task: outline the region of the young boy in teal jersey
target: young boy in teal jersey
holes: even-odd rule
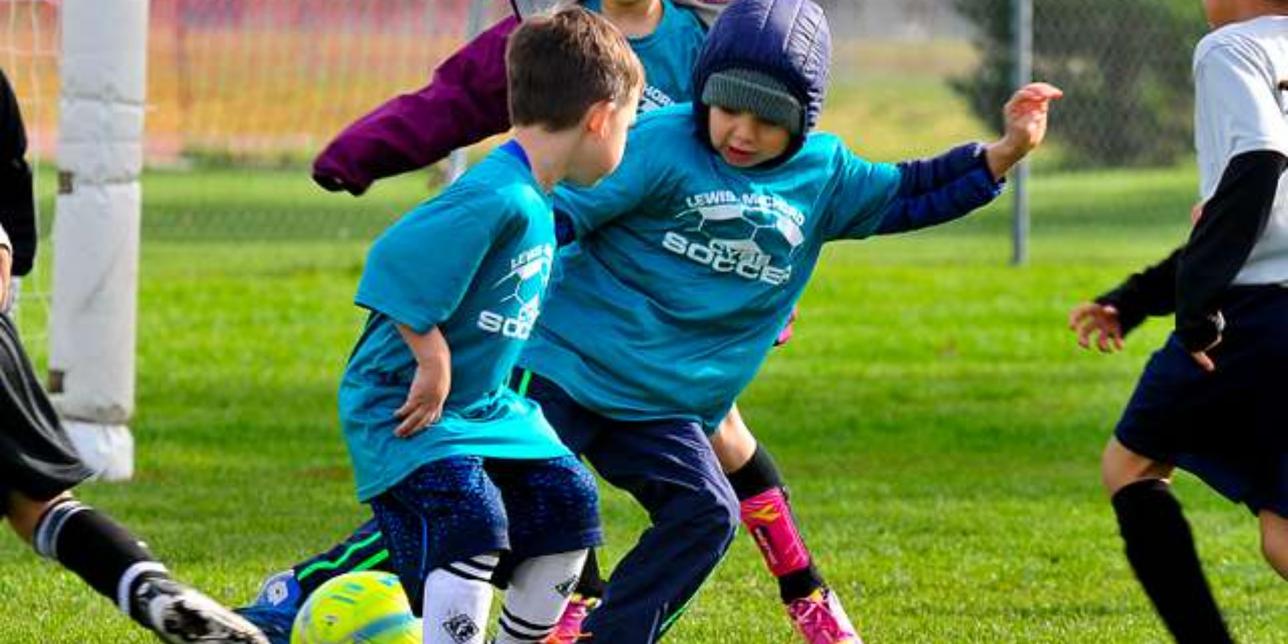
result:
[[[424,618],[424,641],[482,644],[491,602],[491,578],[503,552],[513,563],[496,642],[539,642],[553,629],[588,550],[601,539],[594,480],[561,443],[535,404],[516,395],[504,385],[540,310],[556,243],[549,191],[561,179],[588,185],[611,171],[621,160],[627,127],[633,122],[644,73],[621,33],[601,18],[578,7],[526,23],[513,35],[507,52],[510,104],[516,135],[437,197],[416,208],[389,229],[373,245],[354,301],[372,312],[346,368],[339,391],[340,418],[354,466],[359,500],[371,505],[413,606]]]

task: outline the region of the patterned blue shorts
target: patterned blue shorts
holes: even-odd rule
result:
[[[483,553],[507,551],[513,560],[590,548],[602,543],[597,490],[594,478],[578,460],[571,456],[545,460],[509,460],[464,456],[444,459],[426,464],[370,502],[412,606],[419,613],[425,579],[432,570]]]

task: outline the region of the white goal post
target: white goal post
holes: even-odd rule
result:
[[[140,180],[146,88],[148,0],[63,0],[62,11],[60,116],[57,155],[59,182],[52,244],[54,252],[49,364],[51,393],[82,458],[105,480],[129,479],[133,472],[133,441],[128,425],[134,409],[137,288],[141,210]]]

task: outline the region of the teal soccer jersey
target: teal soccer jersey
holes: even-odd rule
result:
[[[695,135],[692,107],[686,104],[646,114],[631,133],[622,167],[598,185],[588,189],[561,187],[555,191],[555,208],[569,215],[580,241],[560,251],[544,310],[520,361],[523,366],[560,384],[582,405],[620,421],[688,417],[714,428],[758,369],[805,286],[826,240],[872,235],[898,190],[901,174],[895,165],[871,163],[855,156],[834,135],[811,134],[801,152],[776,168],[740,170],[728,165]]]
[[[663,16],[653,34],[638,38],[630,38],[629,43],[644,67],[646,80],[640,103],[640,111],[644,112],[693,100],[692,81],[693,70],[705,40],[706,30],[696,14],[689,10],[675,6],[670,0],[663,0]],[[582,4],[588,9],[597,12],[602,10],[601,0],[588,0]]]
[[[438,196],[412,210],[377,239],[368,256],[355,301],[372,312],[346,368],[339,391],[340,417],[355,469],[359,499],[365,501],[387,489],[421,465],[450,456],[538,459],[569,455],[534,403],[516,395],[504,386],[541,307],[555,247],[551,202],[532,176],[521,149],[512,142],[496,150]],[[441,420],[410,438],[397,438],[393,433],[399,422],[393,414],[405,401],[418,364],[396,326],[400,323],[421,334],[438,325],[451,349],[451,389]]]

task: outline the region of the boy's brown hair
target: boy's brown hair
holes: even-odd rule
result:
[[[515,126],[540,125],[553,132],[576,126],[593,104],[604,101],[620,104],[628,100],[636,88],[642,86],[644,75],[642,66],[623,35],[607,20],[580,7],[570,7],[551,14],[530,17],[510,36],[506,54],[510,118]]]

